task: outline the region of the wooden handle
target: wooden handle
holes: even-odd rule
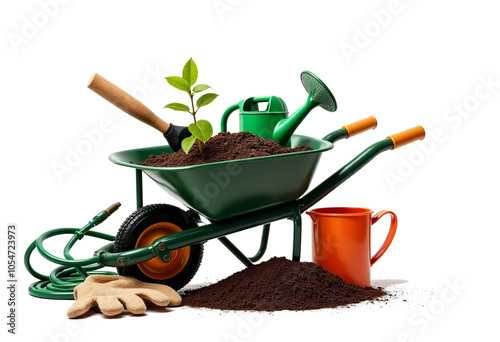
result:
[[[375,117],[371,116],[366,118],[342,127],[346,129],[348,133],[347,139],[348,138],[349,138],[356,135],[366,131],[370,129],[373,129],[377,127],[377,121]]]
[[[394,145],[392,149],[395,149],[408,144],[415,141],[424,139],[425,135],[425,129],[421,126],[417,126],[408,130],[386,137],[392,139]]]
[[[87,87],[108,101],[128,114],[165,134],[170,125],[156,115],[138,100],[109,81],[98,74],[96,72],[90,80]]]

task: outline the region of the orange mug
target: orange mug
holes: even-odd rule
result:
[[[313,262],[321,266],[326,270],[339,276],[345,281],[363,287],[371,286],[370,277],[370,268],[386,251],[394,238],[397,226],[397,217],[392,211],[382,210],[372,216],[373,211],[369,209],[339,207],[341,208],[321,208],[306,212],[313,220]],[[389,232],[383,244],[372,258],[371,253],[371,226],[377,222],[384,214],[388,214],[392,217]]]

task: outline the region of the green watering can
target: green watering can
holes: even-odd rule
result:
[[[290,146],[289,139],[298,126],[311,110],[319,106],[330,112],[334,112],[337,108],[336,100],[326,85],[315,75],[308,71],[301,72],[301,80],[303,85],[308,93],[308,97],[306,103],[299,108],[293,115],[289,116],[286,104],[281,98],[275,96],[261,97],[254,97],[243,100],[229,107],[224,113],[221,120],[221,132],[227,131],[227,121],[232,112],[239,109],[240,117],[239,125],[240,131],[248,131],[258,136],[279,142],[282,146]],[[267,108],[263,111],[259,111],[258,103],[267,103]]]

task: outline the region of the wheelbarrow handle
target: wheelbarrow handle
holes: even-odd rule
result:
[[[416,126],[416,127],[406,130],[405,131],[388,136],[387,138],[392,140],[393,144],[393,149],[401,147],[415,141],[424,139],[425,135],[425,129],[421,126]]]
[[[351,137],[359,134],[371,129],[375,129],[377,126],[377,121],[374,115],[366,118],[344,126],[342,128],[332,132],[324,137],[323,140],[330,141],[328,142],[334,143],[341,139],[347,139]]]
[[[368,147],[357,156],[338,170],[315,188],[298,200],[301,213],[305,211],[339,186],[358,171],[379,154],[385,151],[391,150],[421,139],[425,138],[425,131],[422,126],[418,126],[390,136]]]
[[[370,116],[366,118],[350,124],[344,126],[342,127],[346,129],[348,133],[347,139],[353,136],[354,136],[369,130],[371,129],[375,129],[377,126],[377,121],[375,117],[374,116]]]

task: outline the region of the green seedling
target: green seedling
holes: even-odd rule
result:
[[[166,77],[167,82],[176,89],[186,92],[189,96],[191,104],[191,108],[187,105],[175,102],[166,105],[165,107],[176,111],[181,111],[190,113],[193,117],[195,123],[189,124],[188,128],[192,135],[184,139],[181,144],[183,151],[187,154],[196,141],[201,154],[203,151],[202,143],[206,143],[213,135],[213,128],[209,121],[205,120],[196,120],[196,114],[200,108],[209,104],[217,98],[218,94],[212,93],[207,93],[199,97],[196,102],[196,108],[195,110],[194,98],[195,94],[200,93],[212,87],[205,84],[201,84],[195,85],[198,78],[198,69],[192,58],[185,64],[182,73],[182,77],[174,76]]]

